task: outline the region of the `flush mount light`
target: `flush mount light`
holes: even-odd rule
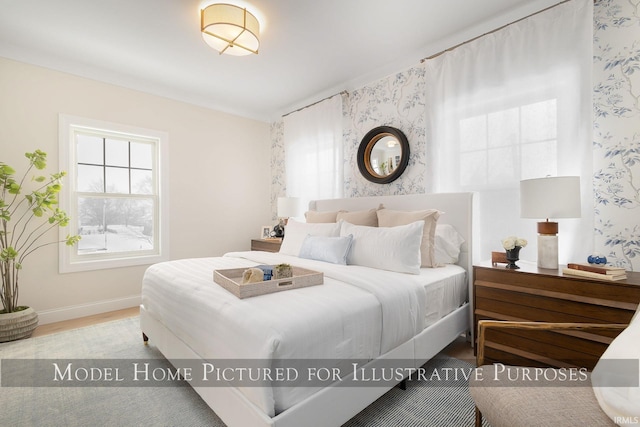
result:
[[[259,45],[259,23],[256,17],[244,8],[229,4],[212,4],[201,10],[201,30],[203,38],[207,44],[222,54],[227,54],[237,56],[241,56],[248,55],[252,53],[257,54]]]

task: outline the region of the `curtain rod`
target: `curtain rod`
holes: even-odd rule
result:
[[[507,27],[539,14],[563,4],[568,2],[572,0],[564,0],[554,5],[550,6],[507,24],[485,33],[460,43],[454,46],[441,51],[437,53],[427,57],[420,60],[420,63],[424,63],[426,61],[437,57],[441,55],[454,50],[457,48],[472,42],[478,39],[501,30]]]
[[[554,5],[550,6],[507,24],[485,33],[467,40],[456,45],[424,58],[420,60],[420,64],[426,61],[437,57],[443,54],[454,50],[457,48],[472,42],[480,38],[498,31],[529,18],[573,0],[564,0]],[[285,117],[296,112],[303,110],[338,95],[348,95],[348,91],[344,90],[336,94],[324,98],[320,100],[282,115],[282,117]]]
[[[308,108],[333,97],[339,95],[348,95],[348,90],[344,90],[336,94],[329,96],[305,106],[297,109],[288,113],[282,115],[282,117],[285,117],[296,112],[298,112],[304,109]]]

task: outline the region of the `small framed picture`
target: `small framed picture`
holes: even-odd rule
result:
[[[262,226],[261,231],[261,239],[266,239],[270,238],[271,228],[270,226]]]

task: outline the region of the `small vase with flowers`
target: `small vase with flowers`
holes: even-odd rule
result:
[[[521,248],[525,247],[528,243],[526,239],[514,236],[510,236],[502,240],[502,245],[506,252],[506,258],[508,262],[505,268],[512,269],[517,269],[521,268],[515,262],[519,260],[519,252]]]

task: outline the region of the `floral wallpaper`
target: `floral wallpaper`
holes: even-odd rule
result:
[[[424,68],[416,67],[380,80],[369,85],[349,93],[345,103],[345,119],[343,123],[345,148],[344,155],[345,163],[344,168],[345,182],[344,197],[353,197],[425,193],[426,152],[425,105],[425,89]],[[407,137],[410,147],[409,163],[405,172],[396,180],[388,184],[374,184],[364,179],[360,173],[355,159],[362,139],[368,131],[379,126],[391,126],[400,129]]]
[[[284,145],[284,124],[282,119],[278,121],[271,123],[270,131],[271,143],[271,156],[270,160],[271,174],[271,189],[270,193],[272,217],[274,224],[277,222],[277,198],[286,196],[285,154]]]
[[[594,7],[593,81],[594,195],[595,199],[594,250],[606,255],[610,264],[622,266],[630,270],[640,271],[640,168],[640,0],[596,0]],[[343,123],[345,147],[345,197],[424,193],[427,187],[426,153],[425,92],[424,71],[422,67],[416,66],[352,91],[343,97]],[[395,126],[405,133],[410,143],[411,154],[408,168],[401,178],[389,184],[379,186],[361,178],[355,158],[360,140],[371,128],[383,125]],[[276,197],[286,194],[284,163],[283,125],[281,120],[271,125],[272,149],[272,205],[274,220]]]
[[[593,78],[594,82],[593,103],[594,111],[593,146],[594,150],[595,250],[604,254],[610,263],[640,272],[640,0],[598,0],[594,6],[594,55]]]
[[[353,197],[425,193],[426,149],[424,67],[414,67],[353,91],[343,97],[344,173],[344,197]],[[379,126],[390,126],[398,128],[406,135],[410,145],[410,155],[408,167],[404,174],[392,183],[380,185],[369,182],[362,177],[357,166],[356,156],[360,142],[368,131]],[[276,208],[277,197],[286,195],[286,176],[284,160],[284,132],[283,119],[271,124],[271,158],[272,182],[271,186],[272,220],[277,220]]]

